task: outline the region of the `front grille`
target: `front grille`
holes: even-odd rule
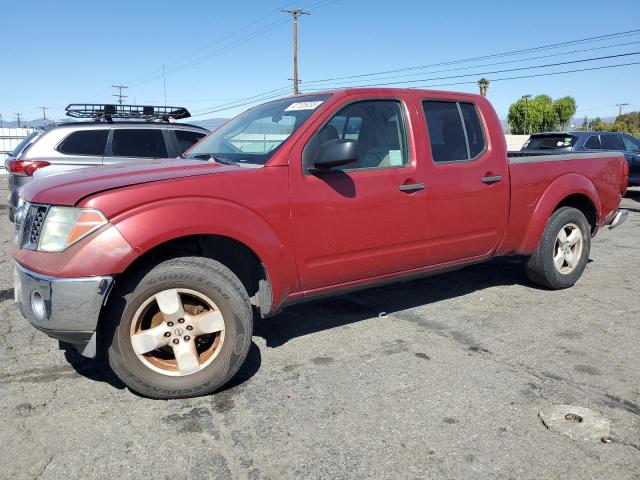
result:
[[[19,242],[20,248],[37,249],[38,244],[42,230],[48,207],[43,205],[26,204],[24,207],[24,213],[20,225],[17,225],[20,231],[20,238]]]

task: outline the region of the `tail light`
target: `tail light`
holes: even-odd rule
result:
[[[15,160],[7,160],[5,163],[5,168],[14,175],[19,176],[32,176],[35,171],[39,169],[50,165],[50,162],[44,161]]]
[[[621,193],[623,197],[626,194],[628,186],[629,168],[629,164],[627,160],[623,158],[622,165],[622,177]]]

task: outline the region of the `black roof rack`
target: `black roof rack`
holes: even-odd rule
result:
[[[171,119],[180,119],[187,118],[191,116],[188,110],[183,107],[164,106],[132,105],[108,104],[71,104],[66,107],[66,115],[75,118],[91,118],[97,121],[101,121],[112,122],[113,119],[129,119],[152,120],[159,120],[167,122]]]

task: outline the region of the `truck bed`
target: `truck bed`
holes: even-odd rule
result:
[[[546,154],[522,152],[508,152],[511,192],[511,200],[508,225],[505,237],[497,254],[530,254],[535,247],[531,239],[537,241],[551,212],[563,201],[580,203],[590,202],[593,210],[593,234],[613,218],[621,199],[620,172],[626,162],[622,153],[610,152],[554,154]],[[566,191],[578,192],[566,201]]]

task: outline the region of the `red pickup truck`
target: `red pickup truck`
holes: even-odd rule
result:
[[[287,98],[260,105],[231,120],[193,146],[184,159],[90,169],[41,179],[24,188],[16,221],[15,294],[22,314],[37,328],[62,341],[74,344],[86,357],[104,350],[115,373],[133,390],[156,399],[209,394],[224,385],[242,365],[251,343],[254,310],[266,318],[290,304],[402,279],[424,276],[505,255],[527,256],[526,271],[532,281],[553,290],[572,286],[582,274],[589,256],[591,237],[605,226],[616,227],[627,215],[618,207],[627,187],[628,165],[621,153],[605,152],[556,155],[508,156],[500,122],[489,102],[483,97],[461,93],[395,89],[349,89]]]

